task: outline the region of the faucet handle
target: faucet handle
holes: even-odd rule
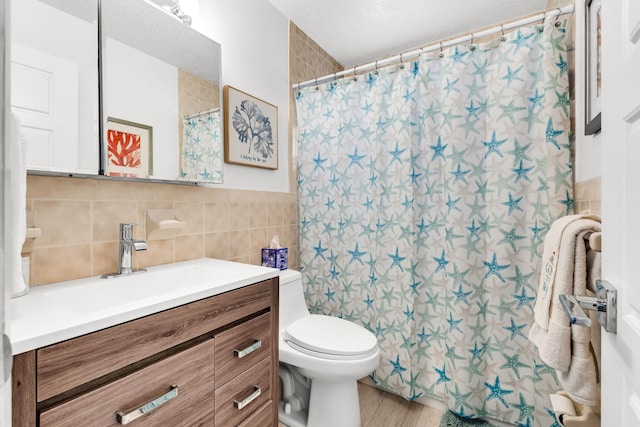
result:
[[[123,240],[132,240],[133,238],[133,227],[138,225],[140,224],[132,223],[120,223],[120,239]]]

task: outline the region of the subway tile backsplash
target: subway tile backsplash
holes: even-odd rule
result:
[[[274,233],[279,236],[282,245],[290,248],[290,268],[298,268],[297,198],[295,193],[282,193],[221,189],[207,187],[91,179],[86,179],[29,175],[27,181],[27,207],[37,214],[37,226],[42,229],[42,236],[36,240],[32,256],[31,285],[39,285],[108,273],[117,270],[119,222],[132,222],[140,225],[134,230],[136,238],[145,239],[145,213],[147,209],[166,208],[176,209],[179,219],[188,222],[175,239],[148,242],[148,250],[134,253],[134,267],[139,268],[204,257],[211,257],[260,265],[261,259],[261,247],[267,247]]]

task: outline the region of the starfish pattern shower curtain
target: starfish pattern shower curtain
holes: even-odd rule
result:
[[[451,410],[465,417],[491,417],[522,426],[557,426],[547,396],[559,388],[554,371],[543,364],[526,337],[532,320],[544,236],[554,220],[573,211],[568,74],[564,23],[523,27],[495,41],[476,45],[459,45],[366,75],[296,91],[299,149],[300,262],[308,305],[312,312],[338,316],[363,325],[377,336],[381,352],[380,366],[369,378],[378,385],[411,400],[428,396],[445,401]]]

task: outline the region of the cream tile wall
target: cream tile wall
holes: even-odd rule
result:
[[[289,248],[289,264],[291,268],[298,268],[297,202],[295,194],[218,189],[205,187],[90,179],[29,176],[27,187],[27,207],[35,212],[37,225],[42,231],[42,236],[36,239],[32,255],[31,284],[38,285],[107,273],[117,270],[119,222],[139,223],[134,233],[137,238],[146,239],[145,218],[146,209],[165,208],[176,209],[178,218],[188,224],[175,239],[148,242],[148,250],[134,253],[134,266],[138,268],[204,257],[212,257],[254,264],[261,264],[261,248],[267,246],[273,235],[278,234],[282,245]]]

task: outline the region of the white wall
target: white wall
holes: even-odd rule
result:
[[[243,166],[224,164],[224,184],[215,187],[283,192],[295,191],[289,188],[288,133],[289,68],[288,59],[288,19],[266,0],[200,0],[200,12],[194,17],[192,27],[220,43],[222,47],[222,84],[232,86],[278,107],[278,167],[276,171]]]
[[[585,88],[585,45],[584,41],[585,27],[585,2],[581,0],[576,0],[575,5],[576,36],[575,57],[575,81],[576,89],[575,93],[576,117],[576,152],[575,177],[576,183],[591,178],[602,175],[601,152],[602,139],[600,133],[588,136],[584,134]]]

